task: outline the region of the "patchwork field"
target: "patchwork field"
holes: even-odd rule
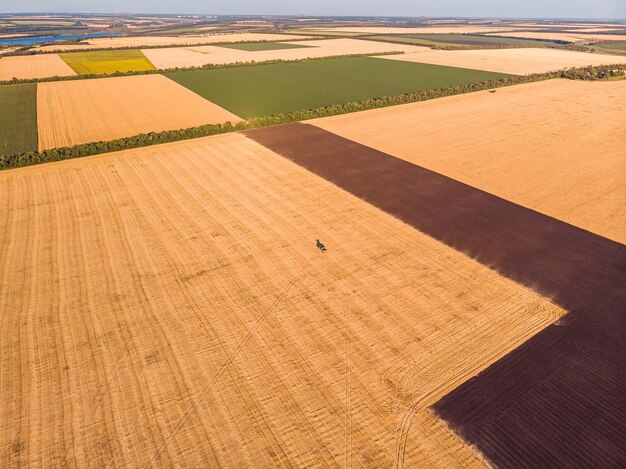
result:
[[[510,49],[475,50],[446,51],[442,50],[423,49],[412,53],[382,57],[386,59],[435,64],[456,67],[461,67],[503,73],[522,75],[560,70],[566,68],[608,64],[626,63],[626,58],[618,55],[608,55],[544,48],[512,48]]]
[[[223,466],[368,466],[389,467],[398,462],[398,436],[403,442],[402,461],[409,467],[485,465],[483,459],[430,413],[428,406],[562,315],[564,311],[532,292],[338,188],[240,134],[234,134],[0,173],[0,197],[7,202],[0,221],[0,289],[2,337],[0,344],[0,459],[10,466],[25,464],[48,466],[56,464],[133,466],[202,465],[208,460]],[[329,247],[325,256],[315,246],[318,237]],[[410,431],[398,434],[398,424],[410,421]]]
[[[55,76],[69,76],[77,74],[56,54],[46,54],[42,55],[20,56],[0,57],[0,80],[10,80],[14,78],[23,79],[41,78]]]
[[[236,122],[240,120],[237,116],[208,101],[161,75],[141,75],[135,76],[59,82],[39,83],[37,92],[39,141],[39,150],[99,141],[104,141],[144,133],[179,129],[213,123]]]
[[[119,72],[154,70],[155,68],[140,50],[113,50],[109,51],[75,52],[58,54],[78,75],[95,74],[107,74]]]
[[[395,61],[384,61],[377,58],[357,57],[317,61],[260,65],[253,67],[244,67],[167,73],[168,77],[213,102],[244,118],[263,116],[387,96],[501,78],[506,75],[471,70]]]
[[[290,41],[289,45],[306,46],[290,49],[255,51],[237,50],[214,46],[204,46],[183,48],[145,49],[143,51],[147,58],[159,69],[182,67],[200,66],[210,64],[226,64],[238,62],[258,62],[278,60],[292,60],[356,54],[371,54],[393,52],[414,52],[420,48],[413,46],[349,39],[328,39],[324,40]]]
[[[498,89],[496,93],[481,92],[418,103],[310,121],[321,128],[445,175],[513,202],[622,243],[626,243],[626,211],[624,187],[626,172],[623,151],[626,140],[623,115],[626,108],[626,81],[606,82],[588,82],[564,80],[551,80]]]
[[[8,155],[37,150],[37,120],[36,97],[36,84],[17,84],[0,86],[0,155]]]
[[[295,123],[250,131],[248,135],[256,141],[363,200],[406,222],[420,231],[471,257],[521,285],[527,285],[567,310],[569,314],[540,332],[482,372],[468,380],[435,404],[434,410],[471,443],[476,445],[498,467],[619,467],[624,455],[621,442],[626,414],[625,378],[622,372],[626,359],[626,323],[623,319],[623,306],[626,301],[626,286],[623,281],[626,262],[626,246],[516,204],[435,172],[307,124]],[[422,430],[415,428],[415,418],[423,402],[423,397],[414,401],[398,422],[395,467],[426,467],[430,464],[406,462],[409,435]],[[580,450],[572,451],[564,441],[571,442]]]
[[[498,34],[510,37],[554,40],[570,42],[592,42],[618,40],[626,40],[626,34],[598,34],[574,32],[554,32],[546,31],[528,32],[509,32]]]
[[[407,35],[371,36],[367,38],[382,41],[394,41],[417,45],[430,46],[450,46],[468,48],[486,48],[514,46],[521,47],[544,47],[551,42],[516,38],[495,37],[463,34],[413,34]]]
[[[60,51],[83,50],[106,48],[117,48],[151,46],[163,46],[186,45],[239,42],[280,41],[300,40],[306,38],[306,36],[300,35],[276,34],[250,33],[236,33],[232,34],[212,34],[193,36],[125,36],[105,38],[94,38],[83,41],[79,44],[69,45],[54,45],[37,47],[37,50],[48,51]]]
[[[468,34],[507,31],[511,31],[517,29],[512,27],[499,27],[479,25],[458,25],[454,26],[411,27],[386,27],[382,26],[366,27],[359,26],[355,27],[319,28],[315,29],[318,31],[356,33],[369,35],[370,34],[445,34],[466,33]]]

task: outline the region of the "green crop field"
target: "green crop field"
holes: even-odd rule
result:
[[[141,50],[108,50],[106,51],[70,52],[59,54],[64,61],[79,75],[94,74],[108,74],[118,72],[153,70],[155,69],[154,65],[145,57]]]
[[[439,46],[455,48],[488,48],[508,46],[513,47],[543,47],[556,44],[556,42],[550,41],[542,41],[529,39],[474,35],[454,34],[412,34],[408,35],[395,36],[385,35],[368,36],[369,39],[385,42],[405,43],[405,44],[429,46]]]
[[[610,49],[617,50],[626,51],[626,41],[622,41],[624,42],[610,42],[598,43],[594,45],[605,49]]]
[[[252,67],[243,67],[168,73],[168,77],[213,102],[244,118],[264,116],[330,105],[432,89],[443,88],[463,84],[501,78],[507,75],[489,72],[368,57],[346,58],[260,65]]]
[[[38,142],[36,104],[36,83],[9,85],[0,86],[0,155],[8,155],[37,150]]]
[[[261,51],[274,50],[289,49],[306,48],[311,46],[300,45],[283,43],[277,42],[257,42],[255,43],[243,43],[223,44],[219,44],[220,47],[222,47],[247,51]]]

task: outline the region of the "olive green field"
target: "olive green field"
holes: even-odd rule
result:
[[[242,67],[165,73],[166,76],[196,93],[241,117],[247,119],[369,99],[403,94],[504,78],[509,75],[490,72],[369,57],[353,57],[333,59],[259,65],[252,67]]]
[[[8,155],[32,151],[36,151],[38,146],[36,89],[37,85],[33,83],[21,84],[0,86],[0,155]]]
[[[58,54],[78,75],[101,74],[109,74],[117,72],[134,72],[152,70],[156,69],[152,63],[147,59],[141,50],[132,49],[128,50],[111,50],[80,52],[69,52]]]
[[[623,41],[619,42],[603,42],[595,44],[596,46],[601,47],[605,49],[610,49],[615,50],[626,51],[626,41]]]
[[[432,47],[434,46],[448,48],[477,49],[512,47],[544,47],[557,44],[556,41],[539,40],[516,38],[462,34],[409,34],[407,35],[382,35],[368,36],[367,39],[385,42],[399,43]]]

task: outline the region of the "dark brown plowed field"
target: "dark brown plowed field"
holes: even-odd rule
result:
[[[623,312],[626,301],[626,247],[620,244],[497,197],[431,171],[308,125],[292,124],[247,132],[249,137],[353,194],[510,278],[539,292],[571,312],[557,325],[551,326],[446,397],[434,409],[497,465],[505,467],[588,467],[592,466],[617,467],[626,463],[623,441],[626,433],[626,319]]]

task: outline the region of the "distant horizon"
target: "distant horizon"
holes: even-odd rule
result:
[[[441,0],[437,2],[422,0],[388,0],[384,3],[365,0],[290,0],[266,0],[262,2],[255,0],[214,0],[210,2],[203,0],[111,0],[103,2],[92,0],[22,0],[5,7],[3,14],[139,14],[164,15],[267,16],[314,16],[337,17],[456,18],[532,19],[605,20],[626,20],[626,0],[597,0],[590,2],[583,0],[528,0],[524,2],[517,0]]]
[[[593,21],[603,21],[626,22],[626,17],[589,17],[577,16],[567,17],[545,16],[438,16],[386,15],[345,15],[317,14],[264,14],[242,13],[221,13],[161,12],[139,11],[135,12],[61,11],[44,11],[23,12],[11,11],[0,11],[0,16],[9,15],[63,15],[67,16],[76,15],[132,16],[140,15],[151,16],[190,16],[213,17],[236,17],[277,18],[286,17],[311,18],[315,17],[332,19],[343,18],[386,19],[429,19],[444,20],[448,19],[455,20],[507,20],[580,21],[584,20]]]

